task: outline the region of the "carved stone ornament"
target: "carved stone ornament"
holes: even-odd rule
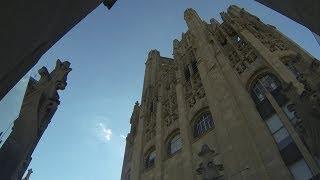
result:
[[[319,89],[316,91],[312,91],[312,92],[305,90],[300,96],[295,93],[294,94],[294,89],[292,83],[289,83],[284,90],[285,91],[291,94],[294,98],[293,102],[294,106],[296,112],[295,115],[302,119],[302,124],[308,139],[309,145],[312,153],[317,156],[320,157],[320,130],[319,132],[320,126],[320,93]]]
[[[203,180],[223,180],[224,178],[222,172],[224,169],[223,165],[221,164],[217,164],[214,159],[215,156],[218,155],[214,150],[210,149],[210,147],[206,144],[204,144],[201,149],[201,150],[198,154],[198,155],[202,161],[199,165],[199,166],[196,170],[199,176],[200,175],[202,179]]]

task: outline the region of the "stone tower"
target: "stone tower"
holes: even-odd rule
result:
[[[50,121],[57,109],[60,102],[59,97],[58,90],[64,90],[67,84],[67,75],[71,70],[69,61],[62,62],[57,59],[56,67],[51,73],[44,67],[39,70],[41,77],[39,81],[30,78],[23,101],[19,116],[15,121],[11,133],[0,149],[0,179],[7,180],[20,180],[27,168],[31,160],[31,156],[45,130],[50,122]]]
[[[204,22],[193,9],[186,9],[185,18],[189,30],[182,34],[181,40],[173,40],[173,59],[162,57],[157,50],[151,50],[147,58],[141,104],[136,103],[131,120],[131,132],[128,134],[121,180],[187,180],[238,179],[253,180],[300,179],[319,178],[319,165],[317,161],[319,157],[320,127],[319,118],[320,108],[319,89],[320,75],[319,62],[313,57],[292,41],[279,32],[275,27],[265,24],[258,18],[236,6],[230,6],[226,12],[221,13],[223,24],[213,19],[208,23]]]

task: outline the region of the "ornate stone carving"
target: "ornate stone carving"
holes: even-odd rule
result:
[[[198,154],[201,160],[201,162],[196,170],[198,174],[199,175],[200,175],[203,180],[220,180],[224,179],[223,175],[222,171],[223,173],[224,168],[222,164],[220,164],[216,163],[214,157],[218,155],[214,150],[210,149],[210,147],[206,144],[204,144],[201,149],[201,150]]]
[[[292,104],[289,110],[293,110],[296,111],[295,115],[297,118],[301,118],[303,127],[301,127],[299,132],[304,138],[308,145],[311,150],[312,153],[319,157],[320,157],[320,130],[319,132],[320,126],[320,91],[319,89],[310,91],[305,91],[300,95],[296,94],[295,92],[292,84],[288,84],[284,89],[284,92],[289,96],[290,96],[293,101],[293,106]]]
[[[205,97],[205,93],[200,77],[199,73],[195,73],[190,77],[190,81],[185,83],[185,93],[186,101],[188,104],[189,108],[192,108],[196,103],[196,102]]]
[[[60,102],[57,90],[64,90],[67,84],[67,76],[72,69],[70,67],[70,63],[66,61],[64,62],[57,60],[56,66],[50,74],[47,69],[48,68],[43,67],[38,71],[41,77],[39,81],[32,78],[30,78],[22,104],[19,116],[14,122],[14,125],[11,133],[6,141],[0,149],[0,173],[2,179],[21,179],[31,160],[31,156],[38,142],[51,120],[51,119],[58,108]]]
[[[176,63],[168,65],[162,67],[162,82],[165,86],[164,90],[164,94],[162,102],[162,119],[164,120],[164,124],[168,127],[172,125],[178,118],[177,102],[176,91],[175,87],[176,83],[175,73]]]

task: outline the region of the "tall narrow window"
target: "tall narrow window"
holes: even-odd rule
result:
[[[284,126],[279,117],[275,112],[273,106],[269,102],[266,97],[266,91],[270,92],[276,100],[278,104],[282,107],[284,111],[294,125],[293,118],[292,112],[291,114],[288,109],[288,104],[287,100],[283,100],[282,95],[279,90],[281,86],[280,82],[274,75],[268,74],[258,79],[257,79],[254,85],[251,90],[252,97],[255,101],[258,110],[261,116],[264,120],[274,140],[278,147],[280,153],[284,162],[285,163],[295,179],[308,179],[312,177],[310,170],[307,165],[295,143],[287,130]]]
[[[182,148],[182,142],[180,134],[175,135],[173,138],[171,138],[168,144],[168,154],[171,155],[172,155],[178,151]]]
[[[191,63],[191,66],[194,74],[198,72],[197,63],[194,59]]]
[[[185,68],[184,72],[186,81],[189,81],[190,79],[190,72],[188,68]]]
[[[145,168],[149,168],[153,166],[154,166],[156,155],[155,149],[153,149],[153,150],[149,152],[146,156],[145,161]]]
[[[214,124],[211,114],[208,112],[201,114],[198,120],[195,121],[194,128],[194,137],[197,137],[203,134],[208,131],[212,128],[213,128]]]
[[[267,75],[257,80],[257,82],[253,88],[253,91],[256,97],[259,101],[263,101],[265,98],[265,91],[273,92],[275,90],[279,87],[279,83],[274,77],[270,75]]]

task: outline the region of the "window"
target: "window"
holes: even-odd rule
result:
[[[259,78],[252,88],[251,93],[252,97],[255,101],[258,110],[261,116],[264,120],[274,140],[277,145],[283,161],[286,165],[295,179],[309,179],[312,175],[307,165],[295,143],[281,121],[279,117],[275,112],[273,107],[266,99],[265,95],[266,91],[270,92],[270,93],[275,99],[279,105],[283,110],[293,125],[295,125],[300,119],[295,118],[293,108],[292,110],[291,103],[286,99],[281,99],[282,96],[280,92],[281,85],[279,80],[277,80],[275,76],[271,74],[267,74],[261,78]]]
[[[300,73],[292,63],[287,63],[286,65],[290,71],[294,74],[295,77],[297,77],[301,74]]]
[[[145,162],[145,168],[149,168],[153,166],[155,162],[156,154],[155,149],[151,150],[153,151],[150,151],[146,157]]]
[[[180,134],[175,135],[169,142],[168,147],[168,154],[171,155],[172,155],[178,151],[182,148],[182,142]]]
[[[190,79],[190,75],[191,77],[190,72],[188,68],[185,68],[185,72],[183,73],[185,73],[185,77],[186,81],[189,81]]]
[[[261,102],[264,100],[265,100],[265,90],[269,90],[267,91],[272,92],[277,89],[278,89],[279,85],[279,83],[277,79],[273,76],[269,75],[265,75],[257,81],[253,88],[253,92],[257,99]]]
[[[150,112],[153,112],[154,108],[153,106],[153,102],[151,102],[150,105]]]
[[[287,130],[283,125],[283,124],[280,120],[277,114],[273,114],[270,118],[266,119],[265,121],[269,129],[277,144],[280,150],[282,149],[292,142],[292,140]]]
[[[194,59],[191,63],[191,66],[194,74],[198,72],[197,63]]]
[[[214,124],[211,114],[208,112],[205,113],[204,112],[196,122],[194,126],[194,137],[197,137],[203,134],[212,128]]]

